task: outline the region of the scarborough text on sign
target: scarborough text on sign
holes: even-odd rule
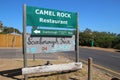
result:
[[[45,26],[52,27],[67,28],[76,28],[77,24],[76,21],[77,23],[77,13],[74,13],[63,11],[54,10],[50,9],[40,8],[28,6],[26,8],[26,18],[27,26]]]
[[[74,35],[71,37],[65,37],[67,38],[63,37],[32,37],[29,35],[27,35],[27,43],[26,41],[27,49],[27,53],[47,53],[54,52],[69,51],[74,51],[75,49],[75,36]]]

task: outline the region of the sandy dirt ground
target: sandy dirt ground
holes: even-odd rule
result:
[[[23,60],[9,59],[0,59],[0,80],[23,80],[23,78],[24,76],[20,74],[22,73],[20,73],[22,66],[23,68]],[[28,80],[69,80],[71,78],[76,78],[78,80],[87,80],[87,65],[84,64],[82,70],[77,71],[75,72],[67,73],[63,74],[65,73],[61,73],[55,74],[47,73],[47,75],[45,74],[40,74],[42,73],[38,74],[30,75],[29,76]],[[93,80],[110,80],[112,77],[113,76],[107,73],[105,73],[99,70],[94,68],[93,71]],[[37,61],[30,60],[26,61],[28,62],[28,66],[32,66],[43,65],[46,63],[46,60],[35,60]],[[65,59],[62,58],[64,57],[60,57],[60,60],[51,60],[51,63],[56,64],[67,63],[72,61]],[[43,76],[44,75],[46,76]]]
[[[23,80],[24,77],[21,72],[21,68],[23,68],[23,64],[24,64],[22,59],[0,59],[0,80]],[[70,78],[74,78],[78,80],[87,80],[87,74],[88,76],[87,71],[88,69],[86,64],[83,64],[83,66],[82,70],[77,71],[75,72],[64,74],[63,73],[59,74],[55,74],[47,73],[47,76],[46,73],[44,77],[43,75],[45,74],[40,74],[42,73],[38,74],[30,75],[29,76],[28,80],[70,80]],[[91,80],[111,80],[111,79],[113,76],[108,73],[106,73],[98,69],[94,68],[93,67],[92,76],[93,74],[92,78],[94,78]],[[47,60],[43,59],[42,60],[38,59],[40,60],[34,60],[36,61],[31,60],[27,60],[28,67],[29,66],[34,66],[43,65],[45,64]],[[64,57],[59,57],[58,60],[51,60],[51,63],[54,64],[58,64],[71,62],[70,60]],[[115,52],[117,50],[115,49],[106,49],[102,48],[90,47],[82,47],[85,48],[93,49],[102,50]]]

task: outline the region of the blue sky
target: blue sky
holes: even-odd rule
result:
[[[73,12],[78,12],[79,16],[79,20],[78,24],[80,27],[80,31],[82,31],[86,29],[87,28],[91,29],[93,31],[103,31],[117,33],[119,34],[120,32],[120,0],[0,0],[0,21],[2,21],[4,26],[8,26],[17,28],[18,29],[22,32],[23,9],[23,5],[24,3],[28,5],[29,6],[34,6],[42,8],[56,9],[59,10]]]

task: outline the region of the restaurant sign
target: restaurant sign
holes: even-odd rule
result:
[[[47,27],[51,27],[66,28],[74,28],[74,30],[77,26],[77,13],[70,12],[64,11],[55,10],[51,9],[41,8],[29,6],[27,6],[26,9],[26,20],[27,26],[41,26],[45,27],[43,26]]]

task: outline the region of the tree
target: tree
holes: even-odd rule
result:
[[[87,28],[84,30],[84,33],[91,33],[92,32],[91,29]]]
[[[113,34],[105,32],[99,32],[95,31],[97,32],[93,32],[95,36],[94,38],[95,42],[95,46],[107,48],[111,48],[112,46],[112,41],[113,41],[115,36]]]
[[[116,35],[119,36],[120,36],[120,34]]]
[[[4,27],[3,33],[15,33],[13,32],[20,34],[22,33],[17,29],[12,27]]]
[[[92,31],[91,30],[87,28],[87,30],[86,28],[84,32],[80,32],[79,37],[79,41],[80,43],[79,44],[83,46],[91,46],[92,34],[91,36]]]
[[[117,35],[115,33],[105,32],[91,31],[91,30],[87,28],[87,29],[83,31],[85,32],[80,32],[79,39],[80,45],[83,46],[91,46],[91,43],[94,42],[94,46],[98,47],[109,48],[119,48],[120,46],[120,35]],[[117,38],[115,37],[117,36]]]
[[[4,34],[15,33],[13,32],[20,34],[22,33],[17,29],[12,27],[4,26],[3,25],[2,21],[0,21],[0,30],[2,30],[0,33],[0,34]]]
[[[3,28],[3,24],[0,20],[0,28]]]
[[[116,36],[112,43],[112,47],[118,49],[120,49],[120,36],[118,36],[120,35]]]

